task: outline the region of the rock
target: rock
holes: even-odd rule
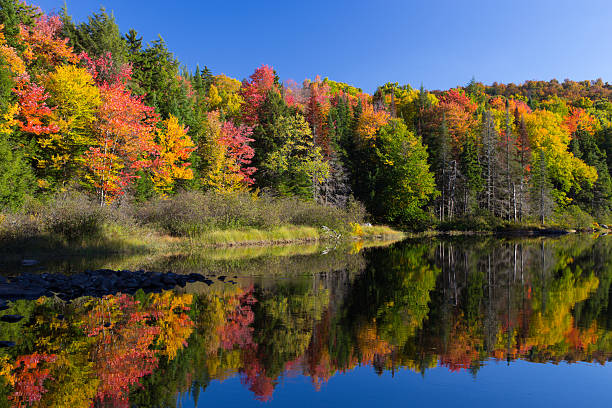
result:
[[[23,316],[17,315],[2,315],[4,316],[0,316],[0,321],[6,322],[9,323],[15,323],[21,321],[23,318]]]
[[[44,295],[45,291],[38,288],[29,289],[23,288],[13,284],[3,285],[0,284],[0,298],[9,299],[25,299],[34,300],[39,298]]]
[[[11,341],[0,341],[0,348],[14,347],[15,345],[15,343]]]
[[[177,282],[176,278],[170,275],[165,275],[162,277],[162,281],[164,284],[171,285],[176,285],[177,283]]]

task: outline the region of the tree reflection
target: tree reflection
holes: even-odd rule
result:
[[[243,287],[230,286],[191,293],[172,292],[84,298],[68,303],[53,298],[14,302],[4,314],[20,314],[26,317],[19,323],[0,323],[0,330],[17,346],[0,350],[0,406],[74,407],[131,406],[175,406],[177,393],[190,393],[195,401],[210,382],[236,376],[261,401],[269,400],[283,377],[295,375],[308,376],[318,391],[332,376],[365,365],[380,373],[405,369],[423,373],[436,366],[453,371],[467,370],[474,375],[490,359],[510,362],[516,359],[538,362],[581,361],[606,363],[612,356],[612,323],[609,292],[612,281],[611,242],[606,238],[571,236],[554,240],[510,240],[480,239],[398,243],[389,248],[366,250],[355,256],[365,257],[364,268],[358,275],[337,270],[289,280],[277,279]]]

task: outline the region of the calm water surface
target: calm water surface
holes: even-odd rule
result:
[[[50,298],[14,301],[0,315],[19,314],[25,318],[17,323],[0,323],[0,340],[15,342],[15,346],[0,348],[0,406],[75,407],[173,407],[290,406],[294,407],[415,405],[492,406],[606,406],[610,404],[612,341],[612,239],[603,236],[573,235],[552,239],[505,239],[483,238],[426,239],[400,242],[384,248],[353,248],[333,249],[314,246],[213,251],[190,256],[47,260],[36,270],[67,273],[88,268],[140,268],[181,273],[197,272],[217,276],[213,285],[198,283],[160,293],[113,294],[102,298],[81,298],[69,303]],[[24,271],[4,265],[4,276]]]

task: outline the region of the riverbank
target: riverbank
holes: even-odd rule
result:
[[[3,252],[11,253],[25,249],[86,253],[187,252],[206,247],[259,246],[314,242],[333,242],[374,239],[397,239],[403,233],[384,226],[373,226],[365,222],[368,214],[359,202],[350,202],[342,208],[291,198],[260,196],[244,193],[230,194],[187,192],[170,197],[142,202],[127,199],[108,205],[101,205],[83,193],[67,192],[42,200],[30,200],[19,211],[0,213],[0,246]]]
[[[207,249],[241,247],[265,247],[307,244],[317,244],[342,245],[354,242],[361,242],[360,247],[366,247],[372,242],[398,241],[406,235],[387,226],[362,225],[358,234],[354,232],[356,223],[339,231],[323,226],[319,228],[295,225],[285,225],[267,229],[245,228],[218,230],[211,230],[183,236],[173,236],[148,225],[144,226],[114,223],[104,223],[96,233],[76,239],[70,239],[58,234],[44,231],[25,237],[17,237],[10,239],[5,235],[1,243],[0,255],[13,263],[20,259],[31,257],[68,256],[100,256],[106,254],[167,254],[185,254],[199,252]]]

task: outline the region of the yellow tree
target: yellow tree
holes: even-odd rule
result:
[[[205,163],[205,169],[202,176],[203,185],[217,192],[227,192],[246,191],[252,182],[250,178],[253,168],[245,168],[240,165],[248,165],[253,152],[248,153],[244,159],[238,154],[240,149],[235,148],[242,144],[242,148],[249,148],[248,143],[251,139],[242,137],[242,143],[235,143],[239,138],[231,136],[241,136],[243,129],[237,128],[227,122],[222,123],[219,118],[219,112],[215,111],[208,114],[206,130],[206,135],[200,148],[200,154]]]
[[[69,65],[59,67],[46,77],[45,86],[50,95],[50,102],[56,106],[53,112],[54,122],[60,131],[53,133],[45,133],[38,136],[36,140],[39,148],[35,158],[39,167],[47,170],[60,181],[65,181],[83,167],[84,159],[84,153],[94,141],[92,128],[95,121],[97,110],[101,103],[100,93],[87,69]]]
[[[546,158],[546,173],[554,182],[556,189],[553,193],[559,204],[565,204],[569,202],[565,195],[572,187],[579,191],[584,185],[591,186],[597,179],[597,172],[595,168],[588,165],[576,157],[569,151],[570,135],[561,116],[552,112],[543,110],[537,110],[525,116],[526,122],[530,137],[530,141],[534,155],[533,163],[538,163],[540,159],[539,155],[544,154]]]
[[[373,139],[379,129],[388,123],[390,116],[386,111],[375,111],[372,105],[368,103],[363,106],[363,111],[359,119],[357,127],[358,132],[365,140],[369,140]]]
[[[193,179],[193,173],[188,160],[195,147],[191,139],[187,134],[187,129],[183,127],[172,114],[168,119],[162,122],[162,126],[157,133],[157,142],[159,146],[159,154],[157,166],[152,166],[152,180],[156,191],[164,195],[172,190],[177,179],[181,179],[186,180]]]

